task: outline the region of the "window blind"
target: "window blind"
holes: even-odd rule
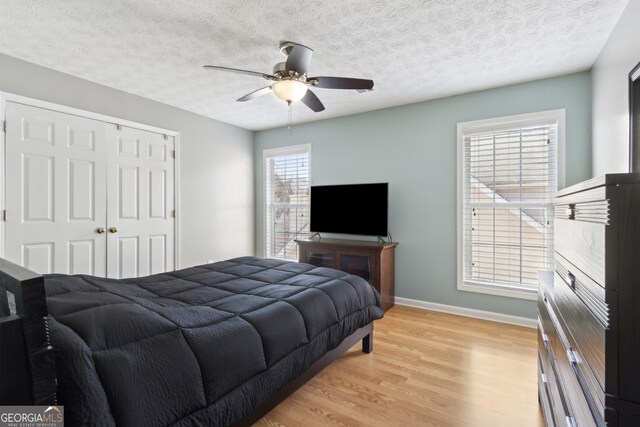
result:
[[[270,150],[265,152],[266,213],[266,253],[268,257],[296,260],[298,259],[298,247],[294,240],[308,235],[309,231],[310,177],[309,154],[311,148],[307,145]]]
[[[463,254],[462,269],[465,283],[500,285],[514,288],[535,289],[537,285],[537,270],[549,270],[553,264],[553,209],[552,202],[557,186],[557,123],[506,129],[494,131],[463,134]]]

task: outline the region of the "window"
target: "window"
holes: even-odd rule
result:
[[[537,271],[553,269],[553,198],[558,187],[559,174],[558,167],[564,132],[564,110],[547,112],[483,121],[458,124],[459,171],[458,176],[458,289],[507,296],[535,299],[537,287]]]
[[[298,249],[295,239],[308,236],[309,230],[310,182],[310,144],[266,150],[264,152],[266,227],[265,225],[266,256],[276,258],[298,260]]]

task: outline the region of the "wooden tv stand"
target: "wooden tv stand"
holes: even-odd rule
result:
[[[382,307],[386,311],[394,305],[394,280],[395,248],[398,243],[380,243],[369,241],[363,241],[336,239],[300,239],[295,241],[299,244],[299,262],[311,264],[316,266],[333,268],[362,277],[374,286],[382,298]]]

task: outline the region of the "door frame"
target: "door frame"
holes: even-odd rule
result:
[[[54,103],[0,91],[0,125],[0,257],[4,258],[6,247],[6,222],[1,216],[2,212],[7,209],[6,204],[6,133],[3,126],[6,121],[6,103],[11,102],[95,120],[115,125],[128,127],[160,134],[174,138],[174,148],[175,152],[174,163],[174,207],[175,211],[174,226],[174,270],[180,269],[179,256],[180,241],[179,236],[179,217],[181,208],[179,195],[180,181],[180,136],[179,132],[114,117]]]

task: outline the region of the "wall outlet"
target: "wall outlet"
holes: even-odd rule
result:
[[[213,259],[209,259],[208,261],[207,259],[207,263],[210,264],[214,262],[214,260]]]

